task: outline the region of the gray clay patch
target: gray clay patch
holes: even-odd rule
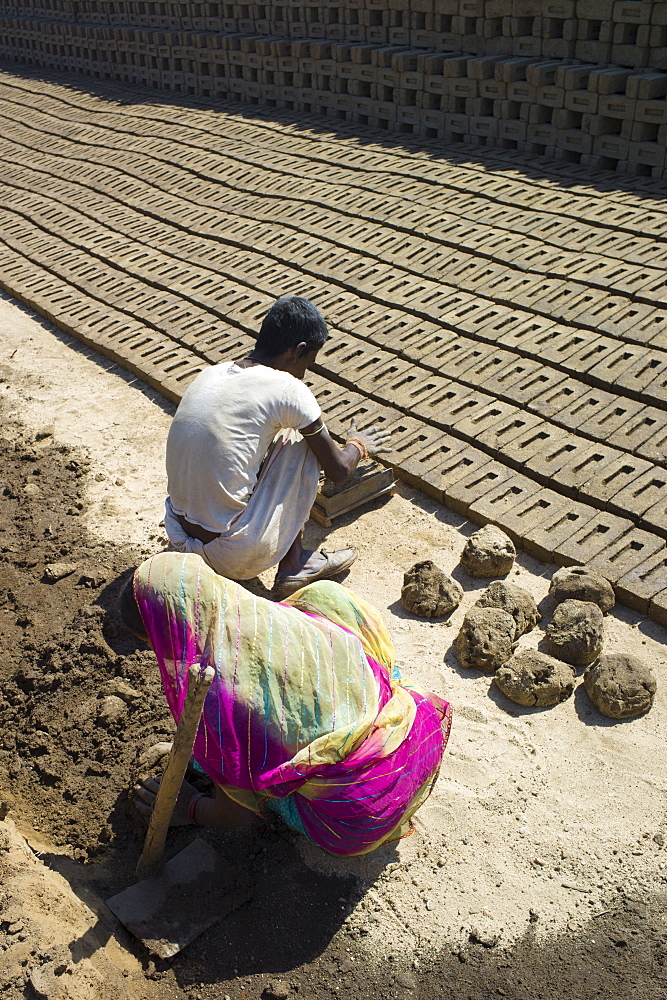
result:
[[[541,618],[536,604],[531,594],[523,588],[501,581],[494,581],[481,596],[476,603],[474,607],[494,607],[504,610],[514,618],[516,625],[516,638],[531,630]]]
[[[657,687],[655,678],[649,667],[638,658],[629,654],[617,653],[601,656],[597,662],[588,667],[584,675],[584,684],[589,697],[597,709],[607,717],[618,719],[631,718],[648,712],[653,703]]]
[[[457,607],[462,599],[463,591],[459,584],[428,559],[414,565],[405,573],[401,597],[403,608],[416,615],[427,618],[444,616]]]
[[[556,608],[552,621],[546,628],[546,639],[550,652],[555,656],[575,666],[586,666],[595,660],[602,650],[603,640],[603,614],[595,603],[572,600],[566,600]]]
[[[575,671],[566,663],[535,650],[519,650],[496,672],[495,682],[502,692],[513,701],[526,707],[535,706],[543,707],[558,704],[571,696],[575,682]]]
[[[461,564],[469,575],[476,578],[483,577],[497,577],[506,575],[512,567],[516,554],[514,545],[510,538],[500,529],[492,525],[487,525],[469,537],[461,556]]]
[[[505,611],[495,608],[473,608],[466,615],[456,641],[455,649],[457,658],[461,666],[480,670],[491,675],[511,656],[516,628],[514,619]]]

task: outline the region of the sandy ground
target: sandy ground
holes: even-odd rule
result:
[[[329,548],[355,544],[361,553],[346,582],[381,610],[394,637],[403,673],[445,695],[456,709],[449,748],[436,790],[417,818],[418,833],[391,850],[359,859],[337,860],[296,839],[303,862],[313,873],[355,877],[363,890],[356,908],[345,917],[345,926],[371,965],[401,955],[415,968],[436,951],[461,949],[473,934],[507,948],[530,931],[544,942],[566,932],[592,934],[593,918],[607,909],[614,891],[647,900],[667,890],[667,771],[663,762],[667,723],[667,630],[620,605],[606,617],[605,650],[638,653],[653,667],[659,684],[652,712],[640,719],[615,723],[596,713],[580,683],[569,701],[550,709],[522,709],[506,700],[486,677],[459,667],[451,648],[464,614],[485,587],[456,568],[461,549],[475,526],[402,484],[396,495],[379,507],[348,516],[331,530],[309,524],[306,542]],[[147,553],[161,547],[164,486],[163,449],[173,407],[128,374],[54,330],[5,298],[0,301],[1,360],[12,374],[0,389],[11,414],[33,430],[52,426],[55,441],[87,448],[92,462],[85,483],[87,532],[108,543],[138,546]],[[448,622],[419,621],[402,610],[400,595],[403,574],[417,559],[430,558],[457,577],[466,591],[463,602]],[[509,580],[532,591],[544,615],[540,626],[520,640],[520,646],[537,646],[554,607],[546,596],[553,568],[520,553]],[[20,804],[13,816],[30,841],[37,837],[21,823]]]

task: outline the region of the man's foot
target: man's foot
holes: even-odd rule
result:
[[[280,563],[277,570],[277,576],[283,577],[288,576],[295,576],[302,573],[311,573],[318,572],[325,566],[326,560],[325,552],[300,549],[295,552],[293,546],[289,553]]]
[[[132,789],[131,799],[139,815],[148,823],[150,819],[160,783],[160,778],[143,778]],[[189,825],[191,821],[188,814],[189,805],[192,797],[199,794],[196,788],[184,780],[181,787],[169,826]]]
[[[307,585],[321,579],[330,579],[349,569],[357,557],[357,551],[353,548],[347,548],[331,553],[325,551],[309,553],[307,559],[298,572],[287,573],[281,563],[274,584],[274,591],[278,597],[286,597]]]

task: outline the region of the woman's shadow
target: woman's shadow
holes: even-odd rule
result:
[[[235,899],[241,904],[194,940],[179,956],[174,966],[180,984],[213,983],[259,973],[286,973],[322,955],[345,920],[387,866],[398,859],[394,844],[357,858],[340,858],[318,849],[271,814],[269,820],[258,819],[238,831],[224,831],[211,828],[178,827],[169,829],[165,857],[173,857],[200,836],[220,854],[227,876],[231,872],[240,890]],[[109,821],[113,834],[109,847],[95,864],[81,867],[77,880],[81,891],[106,900],[137,882],[135,871],[146,829],[135,813],[127,793],[133,777],[128,772],[127,787],[119,790]],[[130,568],[105,586],[97,601],[106,609],[105,639],[116,652],[126,655],[150,648],[125,630],[119,612],[119,595],[134,571]],[[106,922],[128,941],[108,911],[94,935],[87,935],[87,942],[72,943],[73,953],[81,954],[112,932]],[[54,854],[49,863],[55,868],[68,863]],[[148,963],[149,955],[138,941],[135,950]],[[128,739],[139,738],[140,734],[126,733]],[[128,835],[129,828],[134,830],[134,838]],[[205,776],[194,783],[209,781]]]

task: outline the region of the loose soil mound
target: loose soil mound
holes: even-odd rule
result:
[[[0,677],[0,762],[9,779],[9,790],[25,818],[74,857],[91,857],[114,836],[121,838],[129,831],[124,791],[138,748],[170,731],[171,727],[152,654],[126,634],[117,621],[115,605],[119,587],[138,556],[86,538],[81,529],[81,482],[87,468],[86,456],[66,447],[56,447],[49,436],[36,440],[26,437],[17,426],[5,423],[0,449],[4,471],[3,518],[0,527]],[[45,566],[65,559],[78,569],[56,582],[46,582]],[[125,707],[116,720],[105,719],[102,698],[120,693]],[[137,693],[128,697],[127,685]]]

